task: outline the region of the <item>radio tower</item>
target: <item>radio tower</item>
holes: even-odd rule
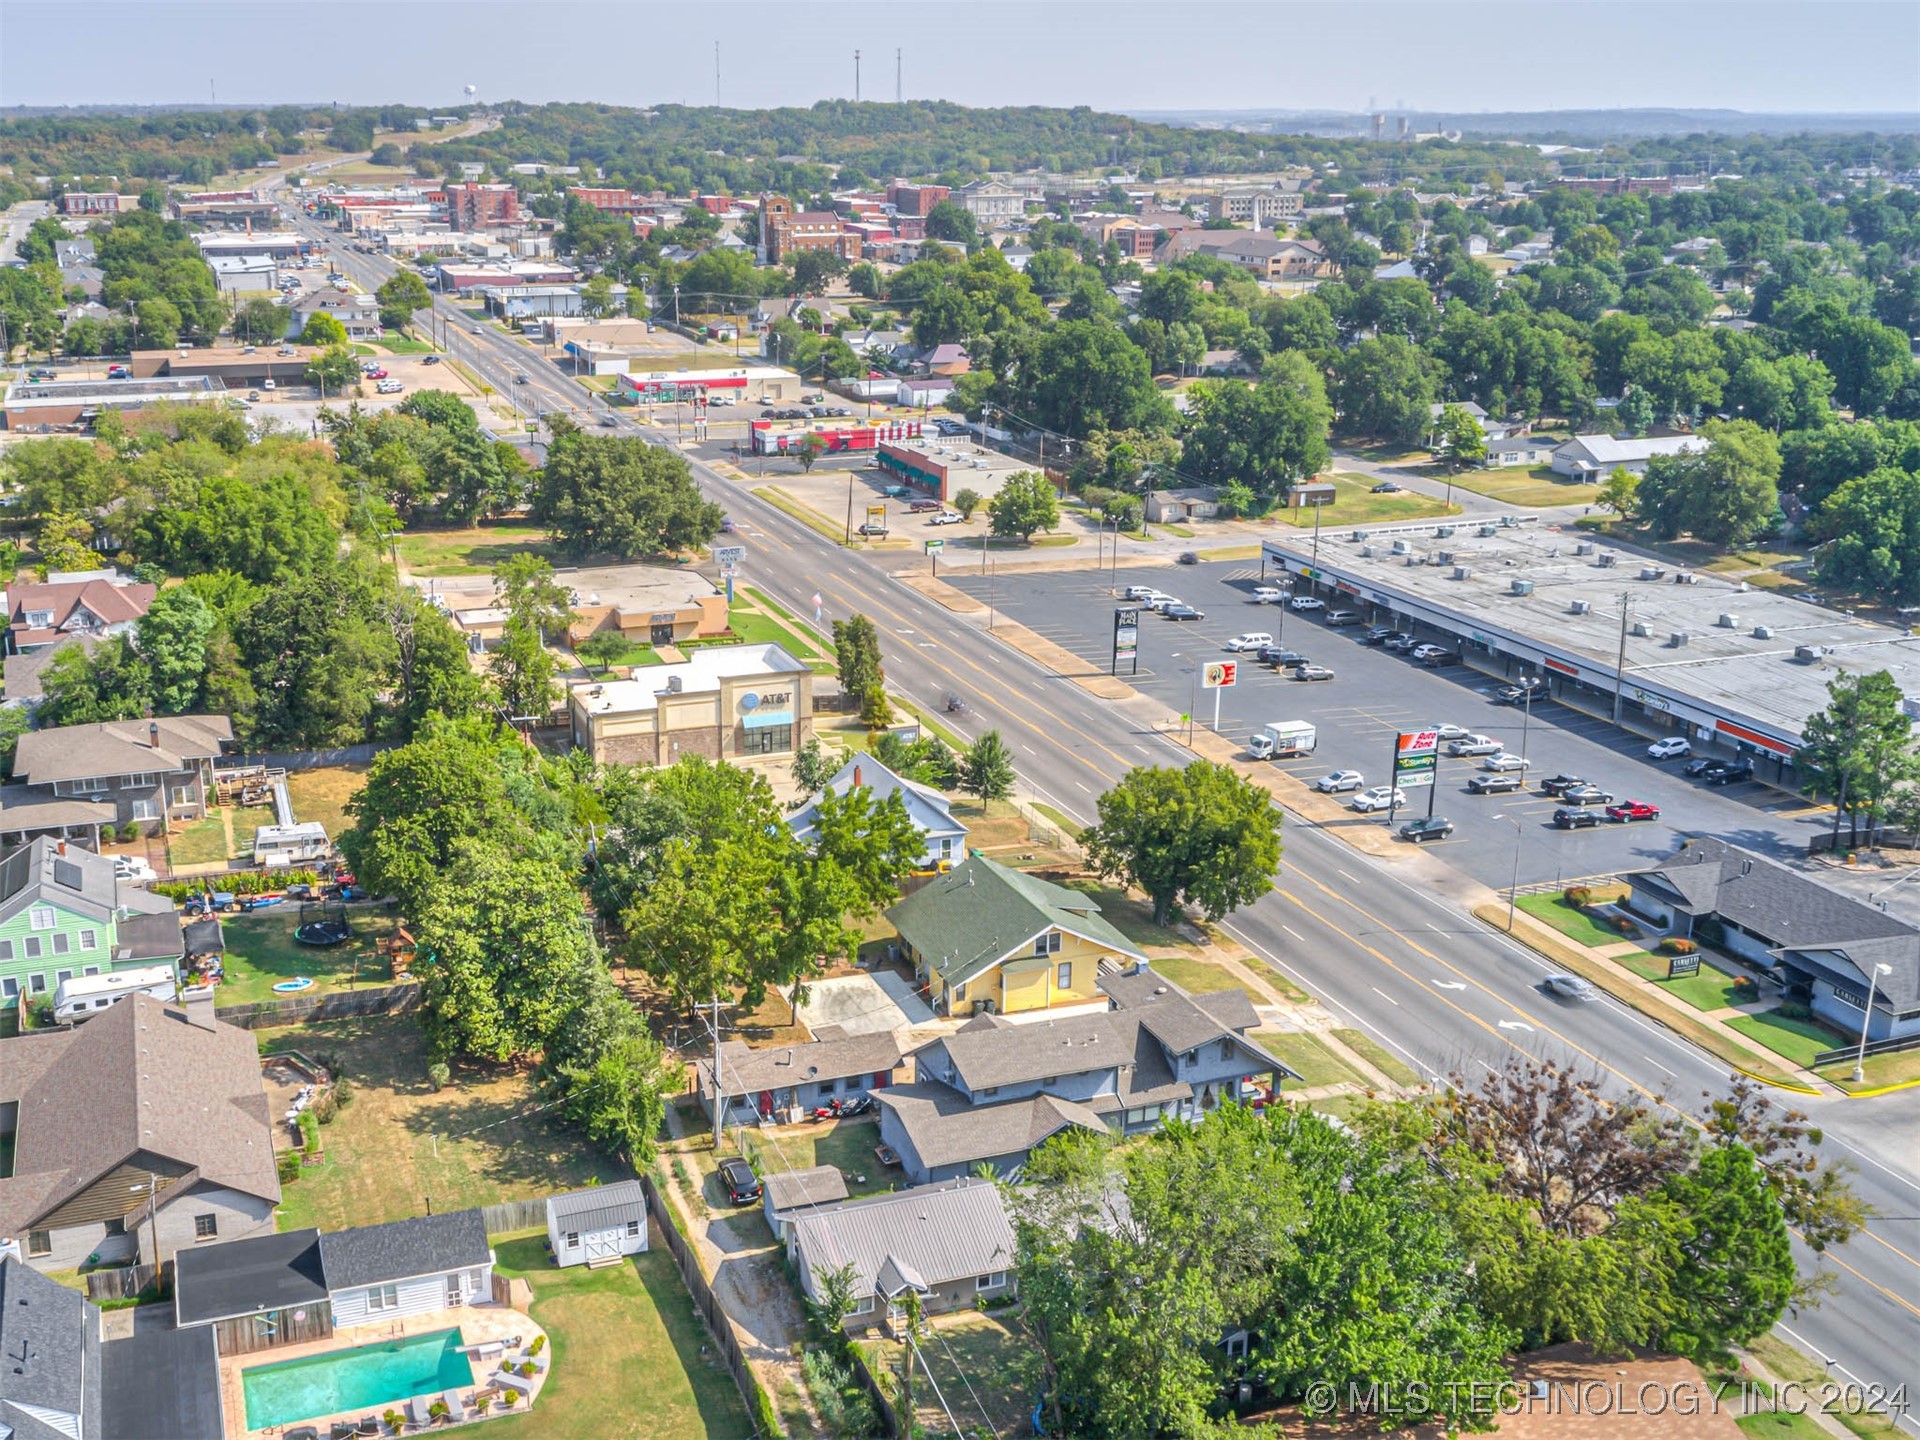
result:
[[[715,99],[716,108],[721,106],[720,43],[716,40],[714,44]]]
[[[897,47],[896,52],[896,105],[902,102],[901,67],[901,50]]]
[[[857,104],[861,98],[861,80],[860,71],[861,53],[857,48],[854,53],[855,69],[855,98]]]

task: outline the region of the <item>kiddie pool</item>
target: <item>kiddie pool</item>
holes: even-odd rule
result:
[[[292,979],[276,983],[271,987],[274,991],[284,993],[301,991],[312,987],[315,983],[310,977],[299,976]]]

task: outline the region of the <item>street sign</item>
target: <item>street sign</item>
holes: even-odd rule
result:
[[[1235,686],[1237,682],[1237,661],[1219,661],[1206,663],[1203,669],[1201,683],[1203,689],[1216,689]]]
[[[865,511],[867,524],[880,529],[885,529],[887,511],[885,504],[868,506]]]
[[[741,572],[740,567],[734,563],[721,566],[719,573],[721,578],[729,580],[737,579]]]
[[[1132,674],[1137,674],[1138,664],[1138,635],[1139,609],[1136,605],[1115,608],[1112,654],[1110,665],[1110,674],[1116,674],[1119,661],[1123,658],[1129,660]]]
[[[743,545],[712,546],[712,555],[716,563],[723,567],[737,567],[744,562],[746,550]]]

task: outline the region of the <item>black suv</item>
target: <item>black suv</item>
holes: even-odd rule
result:
[[[759,1201],[762,1197],[762,1185],[745,1159],[729,1158],[721,1162],[718,1168],[719,1177],[732,1203],[742,1205]]]
[[[1716,762],[1705,768],[1700,777],[1708,785],[1723,786],[1751,780],[1755,774],[1752,762],[1745,760],[1726,762]]]
[[[1563,829],[1598,827],[1604,817],[1600,811],[1576,807],[1562,807],[1555,810],[1553,814],[1553,822],[1556,827]]]
[[[1289,668],[1304,664],[1310,663],[1309,658],[1297,652],[1278,646],[1262,646],[1256,653],[1256,659],[1262,663],[1281,668]]]
[[[1561,773],[1539,781],[1539,788],[1548,795],[1559,795],[1569,788],[1588,783],[1584,777]]]

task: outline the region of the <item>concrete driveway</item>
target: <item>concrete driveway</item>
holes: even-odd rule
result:
[[[846,1034],[885,1033],[932,1024],[936,1018],[926,1003],[915,995],[909,981],[893,971],[878,971],[809,983],[806,996],[799,1008],[802,1021],[815,1034],[824,1026],[836,1026]]]

